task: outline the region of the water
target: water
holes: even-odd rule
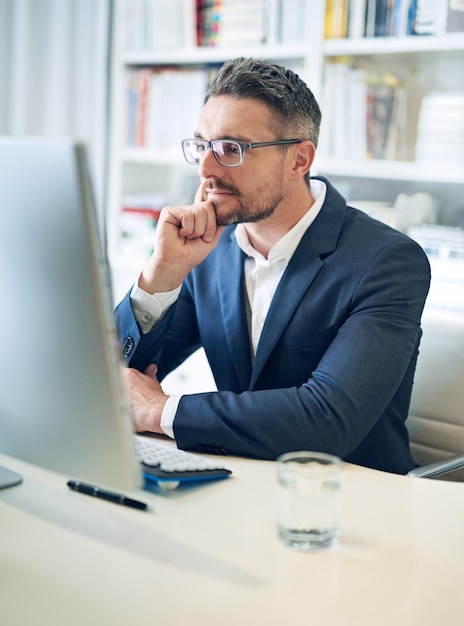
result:
[[[278,533],[281,540],[289,547],[302,551],[312,551],[325,549],[335,544],[338,539],[341,510],[341,486],[338,476],[313,475],[301,473],[301,466],[298,473],[283,471],[279,474],[278,497]]]
[[[338,528],[323,529],[317,528],[290,528],[279,525],[278,532],[280,539],[289,547],[301,551],[314,551],[327,549],[336,543],[338,536]]]

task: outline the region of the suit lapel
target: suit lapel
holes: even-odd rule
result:
[[[218,288],[225,335],[228,346],[240,385],[240,389],[248,389],[252,369],[251,352],[247,319],[243,275],[245,255],[237,244],[233,230],[228,234],[229,240],[219,259],[218,268]]]
[[[255,359],[251,383],[251,388],[254,386],[264,366],[276,344],[304,295],[319,272],[323,264],[319,257],[311,246],[303,246],[303,239],[286,270],[278,286],[270,306],[263,329]]]
[[[335,250],[346,212],[346,204],[344,200],[332,186],[323,178],[327,186],[327,193],[323,208],[311,226],[304,235],[291,260],[278,286],[271,304],[261,336],[253,368],[250,389],[253,388],[271,353],[300,302],[323,266],[323,257]]]

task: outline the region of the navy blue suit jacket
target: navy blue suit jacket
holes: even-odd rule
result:
[[[274,459],[283,452],[303,449],[333,453],[352,463],[404,474],[413,467],[405,421],[407,416],[420,336],[420,319],[430,283],[429,261],[420,246],[404,235],[350,207],[325,179],[328,188],[324,206],[301,240],[277,288],[266,319],[255,359],[251,355],[243,271],[245,257],[236,241],[233,226],[225,229],[216,249],[186,277],[178,301],[152,331],[143,336],[133,315],[128,294],[116,310],[122,344],[134,346],[125,352],[128,364],[143,371],[150,362],[157,363],[160,380],[200,346],[204,347],[219,391],[183,396],[174,421],[174,433],[180,448]]]

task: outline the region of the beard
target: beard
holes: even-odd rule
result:
[[[272,215],[281,201],[283,197],[281,180],[274,179],[272,183],[257,189],[255,188],[252,193],[243,193],[235,186],[225,184],[219,181],[212,181],[207,185],[206,189],[214,189],[227,191],[235,196],[235,202],[233,206],[226,211],[228,212],[222,213],[220,203],[215,204],[217,226],[224,226],[248,222],[258,222],[264,220]]]

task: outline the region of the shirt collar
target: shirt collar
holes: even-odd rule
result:
[[[270,264],[279,260],[285,260],[287,264],[293,255],[304,234],[316,218],[321,209],[325,199],[327,187],[325,183],[318,179],[310,179],[311,192],[315,201],[293,228],[289,231],[271,248],[267,260],[258,252],[253,247],[249,240],[244,223],[238,224],[235,230],[235,235],[239,246],[246,255],[263,264]]]

